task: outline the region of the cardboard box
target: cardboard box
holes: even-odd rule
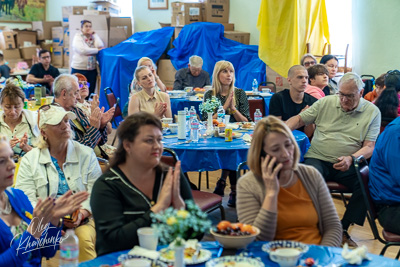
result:
[[[69,16],[74,15],[83,15],[83,11],[87,9],[87,6],[63,6],[62,9],[62,26],[68,26],[69,22]]]
[[[119,17],[121,12],[121,8],[119,6],[108,1],[95,1],[91,2],[95,4],[94,9],[100,11],[109,12],[109,15],[112,16]]]
[[[232,23],[221,23],[224,27],[224,31],[234,31],[234,24]]]
[[[276,85],[277,90],[275,91],[277,92],[281,91],[285,89],[289,89],[290,87],[288,86],[290,86],[286,78],[280,75],[276,72],[273,70],[267,65],[266,68],[266,73],[267,81],[270,82],[274,82]]]
[[[51,63],[54,67],[61,68],[63,65],[63,49],[65,48],[58,46],[54,47],[53,46],[53,51]]]
[[[64,29],[63,42],[63,46],[65,47],[69,47],[70,37],[69,28],[67,27],[65,28]]]
[[[16,44],[18,48],[21,47],[25,47],[24,42],[30,42],[34,45],[38,44],[37,43],[37,33],[36,31],[26,30],[21,30],[15,29],[13,30],[17,32],[16,39]]]
[[[32,56],[37,56],[37,50],[41,48],[38,46],[33,46],[31,47],[22,47],[20,48],[21,56],[24,60],[32,60]]]
[[[83,15],[110,15],[110,12],[106,11],[92,10],[83,10]]]
[[[52,48],[53,44],[51,43],[47,43],[43,41],[40,43],[40,45],[41,49],[50,51],[51,52],[52,52]]]
[[[207,22],[228,23],[229,23],[229,16],[230,0],[205,0],[202,7],[203,13],[203,20]]]
[[[64,46],[64,31],[66,28],[62,27],[52,27],[52,34],[53,46]]]
[[[187,25],[194,22],[199,22],[203,21],[202,8],[202,4],[200,3],[190,3],[176,2],[171,3],[171,4],[173,12],[171,18],[171,26],[182,26]]]
[[[16,48],[16,46],[15,37],[16,33],[12,31],[3,31],[4,41],[5,45],[5,49],[12,49]]]
[[[179,33],[180,33],[183,28],[183,26],[176,26],[175,29],[174,33],[174,37],[175,39],[178,38]]]
[[[18,62],[22,62],[25,61],[21,58],[16,58],[14,59],[8,59],[6,60],[8,64],[8,66],[12,69],[16,68],[16,67],[18,64]]]
[[[112,28],[124,28],[126,32],[126,38],[128,38],[133,34],[132,27],[132,19],[129,17],[111,17],[109,18],[110,32]]]
[[[224,37],[241,43],[244,44],[248,45],[250,40],[250,33],[237,31],[224,31]]]
[[[158,61],[158,65],[157,72],[158,75],[163,82],[167,88],[167,90],[171,90],[173,89],[173,85],[175,80],[175,76],[176,70],[172,64],[170,59],[162,59]]]
[[[64,48],[63,51],[64,57],[63,62],[64,60],[64,65],[63,67],[65,68],[69,68],[69,48]]]
[[[3,53],[4,59],[8,61],[8,60],[13,59],[20,59],[21,57],[20,50],[17,48],[13,49],[7,49],[3,51]]]
[[[37,31],[37,40],[51,40],[52,38],[52,27],[57,27],[62,26],[62,25],[61,21],[33,21],[32,24],[32,29],[35,31]]]

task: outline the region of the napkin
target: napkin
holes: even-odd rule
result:
[[[370,260],[372,259],[370,258],[369,258],[367,254],[368,250],[366,246],[364,245],[360,247],[354,248],[356,249],[350,250],[348,249],[348,245],[346,242],[345,245],[343,247],[342,256],[349,264],[353,264],[360,265],[362,264],[363,259]]]
[[[246,142],[250,142],[250,144],[252,140],[252,136],[250,136],[250,135],[246,133],[246,134],[243,135],[242,139]]]
[[[146,249],[139,246],[134,246],[134,248],[128,252],[129,255],[133,255],[145,257],[153,260],[157,260],[159,258],[160,254],[159,252],[151,250]]]

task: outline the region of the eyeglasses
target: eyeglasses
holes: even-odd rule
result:
[[[81,89],[85,86],[90,87],[90,83],[85,81],[81,81],[83,82],[79,82],[79,88]]]
[[[307,61],[309,62],[304,62],[304,66],[308,66],[307,67],[311,65],[312,66],[316,64],[316,62],[314,61]]]
[[[346,97],[347,99],[351,99],[355,98],[356,95],[354,94],[345,94],[339,91],[338,94],[340,98],[342,98]]]

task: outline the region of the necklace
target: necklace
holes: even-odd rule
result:
[[[3,191],[4,201],[6,204],[5,203],[5,207],[4,209],[0,208],[0,215],[4,214],[5,215],[9,215],[11,213],[12,209],[12,207],[9,201],[7,194],[4,192]]]
[[[291,175],[287,183],[283,185],[279,185],[284,188],[285,188],[289,185],[290,185],[293,179],[294,175],[294,170],[293,172],[292,170]]]

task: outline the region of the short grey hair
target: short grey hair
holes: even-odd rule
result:
[[[349,73],[344,74],[340,80],[338,85],[340,89],[340,87],[341,85],[349,82],[354,82],[354,83],[357,87],[359,93],[364,87],[364,84],[361,78],[358,74],[351,72],[347,72]]]
[[[78,83],[78,79],[76,76],[69,74],[61,74],[54,80],[53,87],[53,91],[55,98],[59,98],[61,96],[61,92],[64,88],[67,92],[70,92],[72,89],[74,80],[77,84]]]
[[[303,55],[300,61],[300,65],[303,65],[304,67],[304,62],[306,58],[312,58],[315,62],[316,63],[317,63],[317,59],[316,58],[313,54],[309,53],[308,53],[304,55]]]
[[[190,66],[194,67],[195,68],[201,68],[203,64],[203,62],[202,58],[196,55],[194,55],[189,58],[189,62]]]

